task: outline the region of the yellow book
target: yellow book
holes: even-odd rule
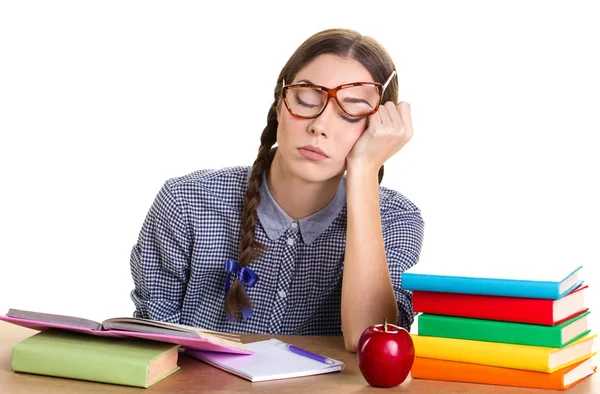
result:
[[[411,334],[415,348],[415,356],[421,357],[501,367],[551,373],[583,360],[592,352],[593,340],[598,334],[589,334],[562,348],[556,348],[471,340],[426,336]]]

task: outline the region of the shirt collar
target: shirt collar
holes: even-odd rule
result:
[[[341,212],[346,202],[346,180],[344,175],[341,180],[335,195],[327,206],[315,213],[309,216],[298,220],[299,228],[302,238],[305,244],[310,244],[324,232]],[[272,240],[276,240],[288,229],[294,221],[278,204],[274,199],[269,190],[266,179],[266,170],[262,175],[262,184],[259,191],[261,196],[261,200],[257,209],[257,215],[268,237]],[[251,167],[249,171],[249,177],[251,172]]]

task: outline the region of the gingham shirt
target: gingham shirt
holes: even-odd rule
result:
[[[238,261],[242,206],[250,171],[250,167],[232,167],[216,170],[201,170],[185,176],[168,180],[161,189],[148,213],[136,243],[132,250],[130,263],[135,286],[131,296],[136,308],[133,316],[188,325],[222,332],[261,333],[288,335],[341,335],[341,290],[347,222],[345,177],[341,181],[334,198],[325,208],[308,217],[298,220],[291,219],[273,199],[263,175],[255,238],[269,249],[261,258],[249,266],[259,276],[258,283],[245,289],[253,303],[254,316],[246,320],[235,321],[227,318],[224,307],[225,260],[232,259]],[[399,311],[398,324],[409,329],[414,319],[411,292],[401,288],[401,273],[418,262],[423,236],[423,222],[418,208],[398,192],[380,186],[379,199],[385,250]]]

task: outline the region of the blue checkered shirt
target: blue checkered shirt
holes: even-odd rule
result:
[[[281,209],[270,193],[263,175],[255,238],[269,249],[261,258],[250,265],[259,277],[258,282],[245,290],[253,303],[254,316],[246,320],[235,321],[227,318],[224,308],[225,261],[229,259],[238,260],[242,208],[250,171],[250,167],[231,167],[217,170],[203,170],[168,180],[160,190],[146,217],[137,242],[132,249],[130,264],[135,286],[131,296],[136,308],[135,317],[178,323],[222,332],[261,333],[288,335],[341,335],[341,289],[347,226],[346,184],[343,178],[333,199],[325,208],[306,218],[294,220]],[[423,236],[423,222],[419,209],[400,193],[380,186],[380,208],[385,249],[394,290],[399,310],[398,325],[409,329],[414,319],[411,292],[401,288],[401,273],[418,262]]]

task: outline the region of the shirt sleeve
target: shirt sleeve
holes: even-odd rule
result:
[[[182,207],[181,201],[178,202],[167,181],[158,194],[145,219],[137,241],[131,251],[130,265],[134,286],[131,296],[136,308],[133,316],[137,317],[176,323],[180,323],[182,305],[186,289],[190,264],[191,244],[185,211]]]
[[[417,207],[412,206],[412,209],[406,210],[393,207],[388,210],[384,216],[382,222],[385,250],[391,279],[398,306],[398,325],[410,331],[410,328],[414,320],[415,313],[413,312],[412,295],[411,291],[402,288],[402,273],[409,268],[418,263],[422,245],[424,232],[424,222]]]

